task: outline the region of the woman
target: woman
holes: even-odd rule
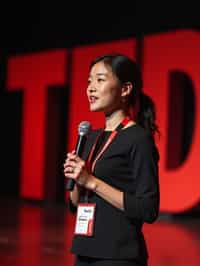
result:
[[[142,93],[142,84],[141,75],[136,63],[125,55],[117,54],[107,54],[97,58],[90,64],[87,94],[91,112],[103,112],[105,116],[105,124],[103,129],[91,131],[87,140],[82,158],[78,157],[74,151],[68,153],[64,166],[64,176],[73,179],[77,182],[74,189],[70,194],[70,209],[77,213],[74,237],[71,250],[76,256],[75,266],[93,265],[98,266],[124,266],[147,265],[148,254],[142,231],[142,223],[152,223],[157,219],[159,210],[158,153],[154,140],[154,135],[156,131],[154,106],[150,98]]]

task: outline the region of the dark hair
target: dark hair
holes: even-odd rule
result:
[[[105,65],[109,66],[112,70],[112,71],[118,79],[121,84],[123,84],[126,82],[131,82],[134,88],[131,93],[128,102],[129,106],[135,107],[137,102],[139,107],[137,113],[135,119],[138,124],[144,128],[153,135],[157,131],[158,133],[158,128],[156,124],[156,117],[155,106],[152,99],[146,94],[142,91],[143,85],[141,72],[138,66],[134,60],[125,55],[116,53],[106,54],[98,57],[92,61],[90,65],[90,69],[97,63],[103,61]]]

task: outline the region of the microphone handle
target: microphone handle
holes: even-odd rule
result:
[[[79,138],[78,138],[75,150],[75,152],[80,158],[83,152],[84,147],[86,140],[86,136],[84,135],[79,135]],[[69,178],[67,183],[66,186],[66,190],[71,191],[74,189],[75,181],[74,179]]]
[[[70,178],[69,180],[68,178],[68,182],[66,184],[66,190],[71,191],[74,189],[75,181],[74,180]]]

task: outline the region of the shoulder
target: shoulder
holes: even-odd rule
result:
[[[148,134],[146,130],[140,126],[136,124],[126,128],[121,131],[125,138],[129,138],[127,139],[133,143],[133,144],[136,143],[141,142],[145,140],[151,140],[151,138],[150,134]]]
[[[157,147],[153,138],[151,134],[146,131],[145,129],[138,125],[136,125],[130,129],[129,132],[127,132],[129,135],[129,140],[131,140],[132,144],[132,154],[144,154],[146,157],[148,154],[159,160],[159,153]]]

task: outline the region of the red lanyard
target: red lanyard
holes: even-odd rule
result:
[[[95,165],[97,161],[102,155],[103,153],[107,148],[116,136],[119,131],[124,127],[127,125],[130,120],[130,117],[125,117],[115,130],[113,131],[112,132],[108,139],[101,150],[100,151],[93,162],[91,162],[95,149],[99,139],[100,138],[103,131],[98,135],[94,144],[93,145],[88,158],[87,163],[87,164],[89,168],[93,173]]]

